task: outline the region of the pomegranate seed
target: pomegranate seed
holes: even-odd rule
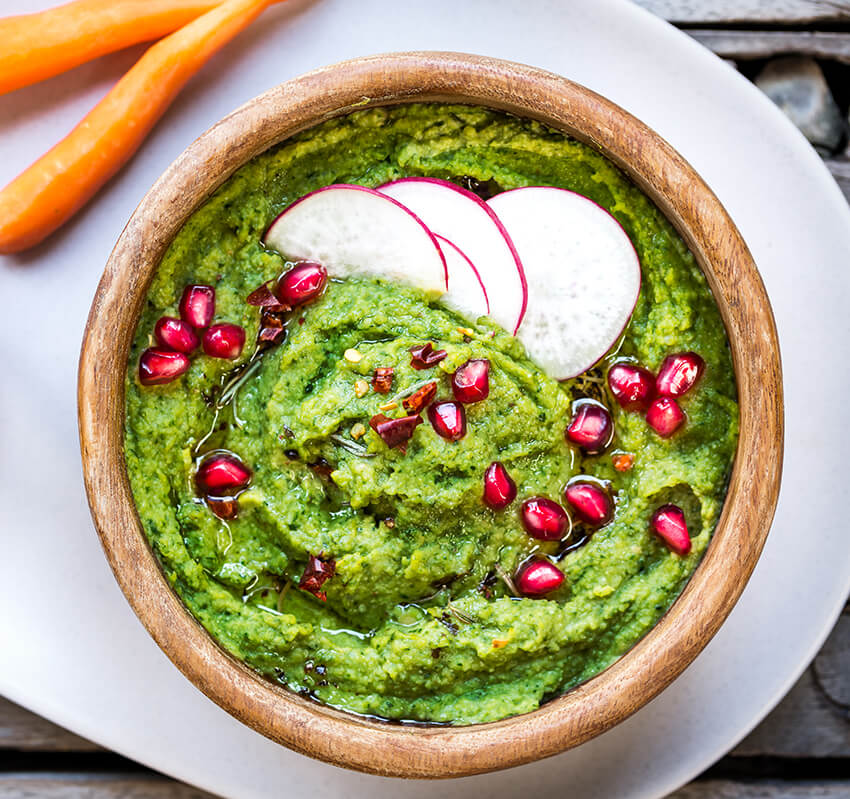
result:
[[[139,362],[139,380],[142,385],[154,385],[168,383],[175,379],[187,371],[190,365],[190,360],[184,353],[157,348],[148,348],[141,354]]]
[[[216,452],[206,457],[199,466],[195,476],[196,485],[202,495],[221,498],[246,487],[252,479],[252,472],[235,454],[224,452]]]
[[[668,356],[661,365],[656,382],[657,393],[661,396],[678,397],[688,392],[699,379],[705,367],[705,362],[699,355],[693,352],[686,352]]]
[[[372,381],[373,390],[377,393],[386,394],[391,390],[394,371],[393,367],[379,367],[375,369]]]
[[[505,509],[517,496],[517,487],[515,482],[511,477],[502,463],[497,461],[490,464],[484,472],[484,488],[483,499],[486,505],[495,510]]]
[[[606,407],[600,403],[589,399],[578,400],[574,405],[574,413],[565,433],[567,441],[580,447],[587,454],[594,455],[603,452],[610,443],[613,436],[613,421],[610,413]]]
[[[666,438],[673,435],[685,421],[686,417],[674,398],[660,397],[653,402],[648,409],[646,415],[647,424],[651,427],[662,437]]]
[[[446,350],[434,350],[431,342],[427,342],[426,344],[416,347],[410,349],[411,355],[411,365],[414,369],[421,370],[431,368],[444,359],[447,355]]]
[[[409,413],[418,414],[433,401],[437,392],[437,385],[436,381],[432,381],[419,389],[401,402],[403,406]]]
[[[540,540],[561,540],[570,525],[569,516],[561,505],[545,497],[535,497],[523,501],[521,508],[521,519],[526,532],[533,537]]]
[[[238,358],[242,351],[245,340],[245,331],[241,326],[227,323],[212,325],[204,333],[202,342],[204,352],[211,357],[230,359]]]
[[[608,383],[612,393],[619,404],[626,410],[645,410],[655,396],[655,379],[651,372],[645,368],[628,363],[622,362],[611,367],[608,374]]]
[[[190,285],[185,288],[179,304],[180,317],[197,330],[201,330],[209,326],[213,318],[215,309],[215,291],[213,287],[206,285]]]
[[[327,272],[324,267],[317,263],[305,262],[294,267],[282,275],[277,281],[275,294],[281,302],[293,308],[310,302],[320,294],[326,283],[327,277]]]
[[[320,556],[310,555],[297,587],[312,594],[322,601],[327,601],[326,593],[321,590],[322,585],[336,574],[336,565],[333,559],[324,559]]]
[[[370,419],[370,425],[389,448],[400,447],[404,451],[407,443],[412,437],[417,426],[424,422],[418,414],[394,419],[390,419],[380,412]]]
[[[205,497],[207,505],[214,515],[221,519],[230,520],[237,518],[239,509],[238,500],[234,497]]]
[[[157,322],[154,329],[155,338],[162,347],[186,354],[193,352],[198,346],[200,341],[193,327],[183,320],[172,317],[162,317]]]
[[[672,551],[680,555],[687,555],[691,549],[691,541],[686,522],[684,513],[681,508],[673,504],[667,504],[658,508],[653,515],[650,523],[652,531],[661,538]]]
[[[466,433],[466,417],[463,405],[459,402],[447,401],[440,401],[428,406],[428,416],[434,430],[442,437],[451,441],[456,441],[462,438]]]
[[[594,528],[603,526],[612,520],[614,512],[614,505],[610,495],[607,490],[598,484],[587,480],[578,479],[570,482],[565,489],[565,498],[574,511],[576,516],[584,523]]]
[[[528,597],[540,597],[553,591],[562,585],[564,581],[564,574],[555,566],[547,560],[538,557],[534,557],[522,564],[514,577],[514,582],[519,592]]]
[[[490,363],[488,359],[471,359],[457,369],[452,378],[452,387],[454,396],[457,401],[468,404],[478,402],[487,398],[489,394],[489,373]]]

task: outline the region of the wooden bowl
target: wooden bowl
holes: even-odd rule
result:
[[[86,489],[94,521],[115,576],[137,615],[169,658],[205,694],[241,721],[288,747],[335,764],[383,775],[414,777],[455,777],[518,765],[558,753],[602,733],[647,703],[677,677],[710,640],[737,601],[765,543],[778,495],[783,448],[782,383],[777,335],[767,296],[748,249],[723,206],[686,161],[655,133],[610,101],[562,77],[522,65],[464,54],[423,52],[368,57],[317,70],[266,92],[229,115],[196,140],[167,170],[138,206],[110,257],[92,305],[82,349],[79,374],[79,420]],[[195,620],[168,585],[145,536],[133,501],[124,460],[124,380],[130,346],[149,285],[162,255],[184,222],[235,169],[276,143],[323,120],[367,107],[415,101],[446,101],[481,105],[538,120],[584,141],[618,164],[666,214],[687,242],[707,277],[728,332],[740,398],[740,438],[724,509],[707,552],[684,591],[657,625],[619,661],[591,680],[530,713],[497,722],[455,728],[400,725],[366,719],[314,703],[268,681],[224,652]]]

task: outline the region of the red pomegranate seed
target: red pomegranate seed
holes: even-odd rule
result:
[[[666,438],[672,436],[685,422],[686,416],[674,399],[667,397],[660,397],[653,402],[648,409],[646,415],[647,424],[651,427],[662,437]]]
[[[569,516],[561,505],[545,497],[534,497],[523,501],[521,508],[521,519],[526,532],[533,537],[540,540],[559,540],[563,538],[570,525]]]
[[[327,277],[327,272],[324,267],[317,263],[305,262],[294,267],[278,278],[275,293],[279,301],[293,308],[305,304],[313,300],[320,294],[326,283]]]
[[[466,433],[466,415],[462,403],[445,400],[431,404],[428,409],[428,416],[434,430],[442,437],[451,441],[459,441]]]
[[[211,357],[235,360],[241,354],[245,340],[245,331],[240,325],[221,323],[209,327],[204,333],[202,341],[204,352]]]
[[[496,461],[490,464],[484,472],[484,486],[483,501],[491,508],[495,510],[505,509],[517,496],[517,485],[501,462]]]
[[[468,404],[478,402],[487,398],[489,394],[489,373],[490,363],[488,359],[471,359],[457,369],[452,378],[452,387],[454,396],[457,401]]]
[[[407,443],[412,437],[417,426],[424,422],[418,414],[392,419],[380,413],[370,418],[370,425],[389,448],[399,447],[405,449]]]
[[[427,342],[426,344],[416,347],[410,349],[411,355],[411,365],[414,369],[421,370],[431,368],[444,359],[447,355],[446,350],[434,350],[431,342]]]
[[[553,591],[562,585],[564,581],[564,574],[555,566],[547,560],[539,557],[534,557],[521,565],[514,578],[514,582],[518,591],[526,597],[540,597]]]
[[[309,555],[307,563],[300,579],[298,587],[312,594],[322,601],[327,601],[326,593],[321,590],[322,585],[336,574],[336,565],[334,559],[324,559],[320,556]]]
[[[612,520],[614,513],[614,505],[611,497],[607,490],[597,483],[586,480],[578,479],[570,482],[565,489],[565,498],[574,511],[576,516],[584,523],[594,528],[603,526]]]
[[[580,447],[587,454],[594,455],[603,452],[610,443],[613,436],[613,421],[610,413],[606,407],[600,403],[590,399],[578,400],[574,405],[574,413],[565,433],[567,441]]]
[[[214,515],[221,519],[230,520],[237,518],[239,509],[238,500],[234,497],[205,497],[207,505]]]
[[[139,362],[139,380],[142,385],[154,385],[168,383],[175,379],[187,371],[190,365],[190,360],[184,353],[157,348],[148,348],[141,354]]]
[[[202,495],[218,498],[224,497],[246,487],[252,479],[252,472],[235,454],[224,452],[215,452],[206,457],[199,466],[195,476],[196,485]]]
[[[693,352],[686,352],[668,356],[661,365],[656,382],[657,393],[661,396],[678,397],[688,392],[699,379],[705,367],[705,362],[699,355]]]
[[[645,410],[655,396],[655,378],[648,369],[628,363],[622,362],[611,367],[608,374],[608,384],[617,402],[626,410]]]
[[[651,518],[650,526],[653,532],[660,537],[671,550],[680,555],[687,555],[691,549],[691,541],[686,522],[684,513],[681,508],[673,504],[667,504],[658,508]]]
[[[188,285],[184,290],[179,305],[180,317],[197,330],[201,330],[209,326],[213,318],[215,310],[215,291],[213,287],[206,285]]]
[[[375,369],[372,381],[373,390],[377,393],[386,394],[391,390],[394,372],[394,367],[379,367]]]
[[[183,320],[172,317],[162,317],[157,322],[154,329],[154,336],[162,347],[186,354],[193,352],[198,346],[200,341],[193,327]]]
[[[432,381],[419,389],[407,398],[403,400],[402,405],[410,414],[418,414],[433,401],[437,392],[437,385],[436,381]]]

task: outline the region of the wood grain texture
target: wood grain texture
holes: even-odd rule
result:
[[[850,0],[634,0],[640,6],[669,21],[683,25],[713,23],[739,24],[746,23],[773,24],[791,24],[835,22],[850,20]]]
[[[756,59],[763,59],[786,54],[798,54],[820,59],[833,60],[843,63],[850,63],[850,33],[837,32],[789,31],[755,31],[733,30],[694,29],[688,31],[690,36],[721,57],[741,61]]]
[[[123,775],[88,773],[58,773],[47,775],[36,773],[0,773],[0,799],[212,799],[212,794],[166,778],[151,774]]]
[[[120,587],[154,639],[192,682],[235,717],[282,744],[329,762],[378,774],[414,777],[444,777],[483,772],[540,759],[581,743],[623,720],[666,687],[707,644],[736,602],[760,554],[774,512],[781,471],[783,430],[781,372],[775,325],[764,288],[743,240],[717,199],[679,154],[636,119],[592,91],[551,73],[489,58],[450,53],[409,53],[359,59],[312,72],[265,93],[222,120],[188,148],[160,178],[134,213],[111,255],[91,309],[80,362],[79,417],[86,490],[97,530]],[[597,677],[534,712],[492,724],[453,728],[404,727],[363,719],[310,702],[266,681],[222,651],[185,609],[164,578],[142,530],[132,500],[123,457],[124,376],[130,344],[147,288],[161,256],[183,222],[237,167],[275,143],[322,120],[359,108],[420,100],[464,102],[492,107],[535,119],[574,135],[604,153],[631,176],[679,229],[704,270],[729,334],[739,389],[741,434],[725,506],[709,549],[685,591],[653,630],[622,659]]]
[[[95,751],[99,749],[95,744],[83,739],[5,699],[0,696],[0,750],[5,749],[43,751]]]

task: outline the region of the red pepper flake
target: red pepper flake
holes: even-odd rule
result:
[[[229,520],[235,519],[238,515],[239,507],[237,497],[211,497],[207,496],[206,501],[207,505],[212,513],[220,519]]]
[[[418,347],[411,348],[411,365],[414,369],[421,370],[431,368],[444,359],[447,355],[446,350],[434,350],[431,341]]]
[[[289,306],[282,304],[278,298],[274,295],[269,286],[270,281],[263,284],[249,294],[246,298],[246,302],[251,306],[272,308],[277,312],[285,312],[290,310]]]
[[[335,468],[324,458],[320,458],[312,463],[308,463],[308,467],[316,473],[320,477],[328,479]]]
[[[322,585],[336,574],[336,565],[334,559],[324,559],[319,555],[309,555],[308,560],[301,578],[298,587],[312,594],[324,603],[327,598],[326,593],[321,590]]]
[[[403,406],[409,413],[418,414],[434,400],[437,392],[437,385],[436,381],[432,381],[419,389],[409,397],[403,400]]]
[[[263,308],[260,319],[260,327],[257,339],[260,344],[276,344],[281,342],[285,336],[286,332],[282,313],[270,308]]]
[[[624,472],[628,471],[633,467],[634,461],[634,455],[630,453],[623,453],[619,454],[612,455],[612,462],[615,469],[620,472]]]
[[[492,643],[494,649],[502,648],[508,644],[508,640],[498,639],[494,639]]]
[[[372,385],[374,392],[382,394],[387,394],[391,390],[394,372],[394,367],[378,367],[375,370],[372,380]]]
[[[389,448],[400,447],[402,452],[406,452],[406,443],[411,439],[416,427],[424,421],[416,414],[391,420],[381,412],[372,417],[369,422],[371,427],[382,439]]]

